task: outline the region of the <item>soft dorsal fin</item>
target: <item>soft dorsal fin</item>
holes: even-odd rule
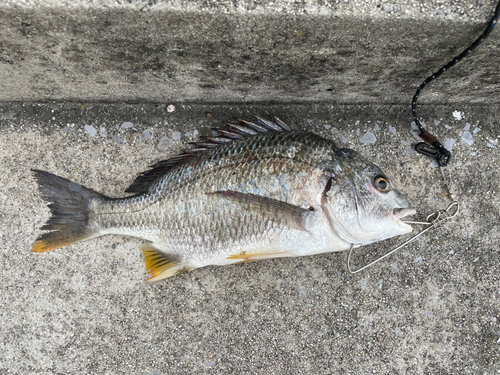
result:
[[[266,132],[284,132],[297,131],[300,129],[293,123],[286,123],[274,116],[272,120],[267,120],[258,116],[254,116],[255,120],[251,122],[239,119],[237,124],[227,123],[228,129],[223,129],[213,128],[219,135],[211,137],[202,137],[202,141],[191,143],[193,148],[185,150],[184,152],[171,158],[157,162],[151,169],[140,174],[125,191],[128,193],[140,194],[146,192],[157,178],[161,177],[171,169],[187,159],[200,152],[202,152],[236,140]]]

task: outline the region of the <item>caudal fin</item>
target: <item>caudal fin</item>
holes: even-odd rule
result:
[[[50,231],[50,232],[42,234],[36,239],[32,249],[33,252],[44,252],[63,247],[98,235],[95,228],[94,229],[89,226],[90,201],[97,199],[107,199],[106,197],[83,186],[47,172],[39,170],[33,170],[34,176],[37,180],[42,197],[48,202],[52,215],[41,229]]]

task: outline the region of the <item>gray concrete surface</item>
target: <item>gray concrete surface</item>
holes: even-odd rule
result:
[[[135,176],[152,162],[179,152],[196,132],[206,134],[222,120],[268,112],[295,119],[302,126],[373,157],[417,207],[419,218],[448,204],[439,170],[430,167],[430,161],[409,151],[416,140],[410,130],[408,106],[307,104],[269,105],[224,105],[169,103],[161,104],[23,103],[9,102],[0,104],[0,266],[2,270],[0,301],[0,373],[7,374],[396,374],[500,374],[500,292],[498,219],[500,210],[498,170],[499,157],[499,105],[422,106],[422,116],[431,131],[453,146],[455,161],[452,168],[454,189],[462,208],[460,216],[376,266],[354,277],[346,271],[346,253],[340,253],[292,259],[279,259],[233,266],[204,268],[157,283],[146,284],[144,266],[138,240],[117,236],[103,237],[44,254],[30,253],[30,246],[50,213],[39,196],[29,169],[41,168],[118,197]],[[355,264],[361,264],[386,250],[393,243],[355,252]],[[375,144],[360,142],[366,132],[375,134]],[[175,112],[167,112],[167,104],[175,105]],[[149,129],[150,140],[142,136]]]
[[[409,102],[417,85],[479,35],[495,4],[493,0],[444,0],[291,1],[133,0],[0,0],[0,265],[2,272],[0,299],[0,374],[482,374],[500,374],[499,178],[500,46],[498,29],[476,53],[426,89],[420,101],[420,116],[448,147],[453,145],[453,189],[461,205],[461,215],[383,262],[354,277],[346,271],[346,253],[265,261],[225,267],[209,267],[153,284],[147,284],[139,240],[118,236],[103,237],[44,254],[30,253],[31,245],[49,214],[29,170],[41,168],[117,197],[137,175],[153,162],[180,152],[189,141],[232,118],[271,113],[296,120],[299,125],[368,155],[386,171],[417,208],[420,219],[449,203],[440,172],[429,160],[411,151],[417,140],[410,126]],[[356,251],[354,262],[360,266],[390,248],[398,241]],[[372,133],[376,143],[363,143],[366,133]]]
[[[50,100],[192,102],[274,102],[397,103],[408,102],[408,93],[430,74],[448,61],[479,36],[496,3],[490,0],[432,1],[283,1],[127,1],[38,1],[2,0],[0,4],[0,100],[41,101]],[[466,62],[456,67],[430,88],[422,100],[440,103],[496,103],[499,96],[500,37],[492,37]]]

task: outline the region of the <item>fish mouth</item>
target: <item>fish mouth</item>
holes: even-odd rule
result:
[[[407,216],[415,215],[416,214],[416,210],[417,209],[409,207],[411,208],[397,208],[393,209],[393,217],[396,219],[400,219]]]
[[[411,208],[397,208],[393,209],[393,217],[394,221],[404,228],[407,233],[412,232],[413,228],[408,224],[400,220],[403,218],[407,216],[415,215],[416,214],[416,210],[417,209],[409,207]]]

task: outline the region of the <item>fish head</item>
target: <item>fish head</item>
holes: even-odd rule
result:
[[[412,227],[400,220],[405,216],[412,215],[416,213],[407,200],[394,186],[391,180],[382,172],[380,168],[351,149],[342,149],[336,152],[336,163],[332,177],[325,192],[322,204],[324,212],[328,219],[331,229],[343,240],[351,244],[364,245],[411,232]]]

